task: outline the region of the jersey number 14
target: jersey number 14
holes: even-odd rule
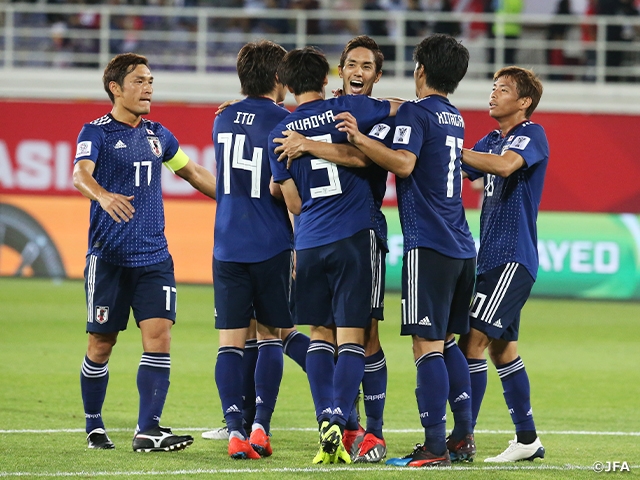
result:
[[[231,168],[246,170],[251,172],[251,198],[260,198],[261,179],[263,156],[263,148],[257,147],[253,148],[253,154],[251,160],[247,160],[242,157],[246,135],[242,134],[236,134],[234,143],[234,133],[219,133],[217,140],[223,147],[223,194],[230,194],[231,186],[230,187]]]

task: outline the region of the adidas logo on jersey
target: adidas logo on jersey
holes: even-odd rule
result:
[[[497,321],[493,323],[493,326],[499,328],[503,328],[501,323],[501,319],[498,319]]]
[[[432,325],[428,317],[429,316],[425,316],[425,317],[421,319],[418,323],[418,325],[426,326],[430,326]]]
[[[122,140],[118,140],[114,147],[115,149],[119,149],[126,148],[127,146]]]
[[[454,401],[454,403],[470,399],[470,396],[465,392],[464,392],[458,396]]]

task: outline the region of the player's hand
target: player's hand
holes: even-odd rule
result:
[[[349,142],[355,145],[359,144],[359,139],[364,135],[359,131],[356,118],[352,114],[348,112],[343,112],[336,115],[335,118],[336,120],[340,121],[336,126],[337,129],[342,132],[347,133],[347,138]]]
[[[132,219],[135,212],[135,209],[131,203],[135,196],[127,196],[115,193],[107,192],[98,199],[100,205],[118,224],[122,221],[127,222]]]
[[[275,138],[273,143],[281,144],[273,151],[279,155],[278,160],[280,162],[287,159],[287,169],[289,168],[294,160],[307,152],[304,147],[304,143],[307,139],[303,135],[291,130],[282,131],[284,138]]]
[[[332,93],[334,97],[339,97],[345,95],[345,93],[343,89],[342,88],[338,88],[333,90],[332,89]]]
[[[240,101],[240,99],[235,99],[233,100],[229,100],[224,102],[219,106],[217,112],[216,110],[215,115],[218,115],[228,107]]]

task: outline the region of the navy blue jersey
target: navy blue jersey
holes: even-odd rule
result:
[[[433,95],[421,99],[404,103],[400,108],[396,117],[396,126],[393,141],[393,149],[411,151],[417,158],[413,172],[406,178],[397,178],[397,193],[400,219],[404,237],[404,254],[417,247],[430,248],[449,257],[461,259],[473,258],[476,254],[474,242],[467,223],[461,197],[461,152],[464,136],[464,122],[458,110],[443,96]]]
[[[274,179],[276,183],[293,177],[302,201],[302,207],[295,238],[295,245],[297,250],[325,245],[347,238],[364,229],[372,229],[371,207],[372,195],[365,169],[343,167],[324,160],[305,155],[296,160],[288,171],[284,162],[278,162],[273,139],[282,136],[282,132],[288,129],[297,131],[308,138],[331,143],[347,143],[347,134],[337,130],[335,115],[348,110],[355,116],[361,129],[366,131],[389,115],[390,105],[388,101],[383,101],[360,95],[347,95],[340,97],[304,103],[275,127],[269,138],[270,143],[269,152]]]
[[[131,221],[118,223],[95,201],[91,201],[88,255],[92,254],[109,263],[126,267],[137,267],[160,263],[169,257],[164,229],[165,225],[161,186],[161,167],[163,162],[171,160],[178,151],[179,145],[173,134],[159,123],[144,119],[135,127],[119,122],[109,114],[84,125],[79,135],[74,163],[84,159],[96,163],[93,175],[98,184],[110,192],[134,197],[131,203],[136,210]]]
[[[388,252],[387,237],[388,231],[386,219],[381,209],[386,190],[388,171],[374,163],[367,169],[368,177],[373,196],[372,214],[374,231],[379,239],[383,242],[384,247]],[[368,136],[383,143],[387,148],[392,148],[393,138],[393,133],[395,129],[395,117],[387,117],[385,120],[373,126],[369,132]]]
[[[480,274],[510,262],[516,262],[523,265],[535,280],[538,268],[537,231],[536,223],[549,156],[549,146],[543,127],[528,120],[514,127],[504,138],[499,130],[493,131],[481,139],[474,147],[476,151],[500,155],[507,150],[512,150],[522,156],[525,162],[524,166],[506,178],[488,174],[484,175],[485,186],[480,225],[480,248],[478,254],[478,273]],[[482,175],[475,170],[464,166],[465,170],[473,180]]]
[[[249,97],[230,106],[217,116],[213,128],[213,137],[217,167],[217,205],[215,227],[214,256],[218,261],[252,263],[264,261],[292,247],[292,229],[285,204],[270,194],[271,169],[267,154],[268,136],[275,125],[288,115],[289,111],[265,97]]]

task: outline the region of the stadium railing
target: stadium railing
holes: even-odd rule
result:
[[[54,5],[53,4],[0,3],[0,69],[37,68],[67,69],[72,68],[101,69],[114,54],[130,50],[146,55],[155,69],[202,73],[234,71],[237,51],[246,42],[261,38],[268,38],[288,48],[315,45],[325,51],[332,60],[337,58],[346,41],[358,34],[367,33],[372,25],[383,26],[389,33],[383,36],[372,35],[385,51],[385,72],[396,77],[410,76],[413,70],[412,49],[423,37],[406,35],[408,21],[422,26],[421,34],[431,33],[436,22],[458,24],[461,28],[461,38],[471,53],[468,78],[485,78],[504,64],[506,49],[517,48],[517,63],[530,68],[550,80],[604,83],[611,81],[633,83],[640,80],[640,17],[555,15],[500,15],[456,12],[450,13],[428,11],[298,10],[102,5]],[[523,27],[519,39],[506,38],[499,32],[494,39],[487,33],[493,23],[517,22]],[[564,39],[547,40],[549,25],[566,25]],[[588,26],[595,26],[595,39],[584,41],[580,32]],[[561,52],[560,61],[549,62],[550,51]],[[495,52],[493,64],[487,61],[490,48]],[[608,32],[610,37],[616,32],[621,41],[607,40]]]

